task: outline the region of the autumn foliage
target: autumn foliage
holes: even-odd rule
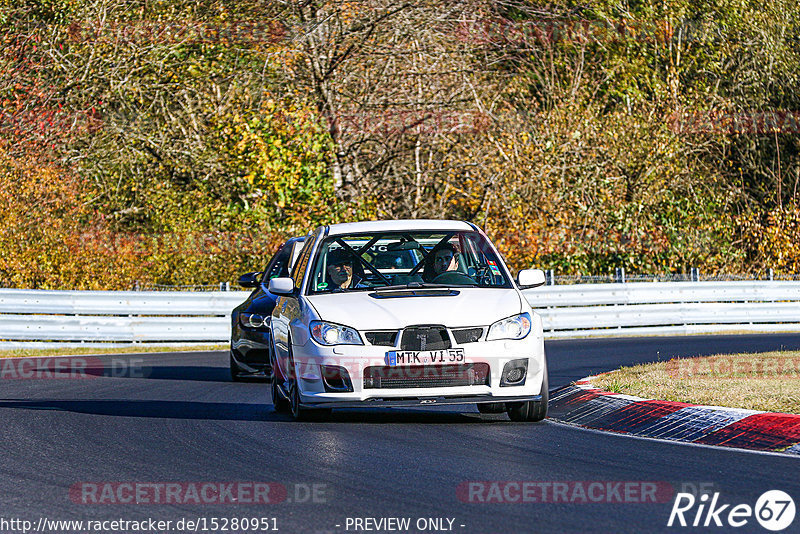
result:
[[[4,155],[0,159],[0,218],[3,222],[0,232],[0,281],[4,287],[51,289],[129,289],[162,285],[205,285],[233,279],[243,272],[260,268],[281,242],[281,234],[268,232],[180,232],[163,234],[123,232],[114,228],[105,217],[91,209],[92,192],[72,173],[62,168],[43,166],[32,161],[13,160]]]
[[[0,284],[15,287],[124,289],[156,285],[213,284],[261,267],[282,240],[326,223],[377,218],[459,218],[484,226],[514,269],[533,266],[568,273],[606,273],[623,266],[628,272],[669,273],[700,267],[703,272],[797,272],[800,265],[800,138],[793,122],[800,111],[800,9],[793,0],[670,0],[655,4],[600,1],[580,5],[560,0],[543,5],[523,0],[261,2],[257,1],[0,0]]]

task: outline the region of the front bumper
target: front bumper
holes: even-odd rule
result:
[[[232,354],[237,366],[244,374],[255,376],[264,376],[269,377],[271,373],[270,354],[270,346],[271,340],[269,331],[258,331],[241,329],[233,333],[231,343]]]
[[[464,365],[489,364],[489,379],[480,384],[427,387],[418,383],[415,387],[365,387],[365,376],[369,377],[367,367],[388,366],[387,352],[397,350],[390,347],[366,345],[343,345],[331,347],[322,346],[310,340],[304,345],[293,345],[294,372],[297,379],[301,404],[310,407],[397,406],[421,406],[477,403],[516,402],[541,400],[543,379],[546,371],[543,338],[533,332],[522,340],[485,341],[453,346],[464,351]],[[322,366],[334,366],[346,370],[352,391],[332,391],[324,386]],[[527,372],[523,385],[501,385],[501,377],[506,363],[521,359],[527,360]],[[426,365],[423,369],[436,369],[437,365]],[[392,369],[412,369],[401,366]]]

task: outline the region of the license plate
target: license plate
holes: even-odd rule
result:
[[[386,364],[390,366],[421,365],[459,363],[464,362],[464,350],[460,348],[456,349],[448,349],[429,351],[388,351],[386,355]]]

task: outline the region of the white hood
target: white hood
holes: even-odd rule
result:
[[[429,296],[386,298],[371,298],[368,291],[315,295],[306,297],[319,314],[321,319],[362,330],[400,329],[410,325],[437,324],[453,327],[487,326],[501,319],[521,313],[523,309],[521,299],[513,289],[459,288],[457,296]]]

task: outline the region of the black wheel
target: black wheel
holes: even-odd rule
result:
[[[237,382],[243,381],[239,374],[239,369],[236,363],[232,354],[232,352],[229,356],[230,373],[232,381]]]
[[[290,403],[291,413],[296,421],[304,422],[305,421],[315,421],[319,422],[327,420],[331,414],[331,410],[318,408],[311,409],[300,406],[299,391],[296,380],[293,380],[291,384]]]
[[[296,421],[322,421],[330,417],[331,409],[313,409],[302,407],[300,403],[299,389],[297,381],[297,375],[289,380],[289,406],[293,416]],[[289,351],[289,363],[290,373],[295,374],[293,358],[291,346],[291,339],[287,340]]]
[[[509,417],[512,421],[521,422],[536,422],[544,420],[547,416],[549,397],[549,393],[548,389],[549,385],[547,367],[545,363],[541,400],[537,401],[506,403],[506,410]]]
[[[483,414],[497,414],[505,412],[506,408],[505,403],[498,402],[496,403],[478,403],[477,406],[478,411]]]
[[[271,339],[270,346],[270,354],[269,358],[271,367],[271,400],[275,411],[279,413],[290,413],[290,405],[289,401],[283,394],[280,383],[283,379],[279,376],[280,370],[276,361],[275,352],[274,340]]]
[[[288,400],[283,395],[280,390],[280,386],[278,384],[278,378],[273,374],[271,385],[271,399],[275,411],[279,413],[288,413],[290,410],[290,405]]]

